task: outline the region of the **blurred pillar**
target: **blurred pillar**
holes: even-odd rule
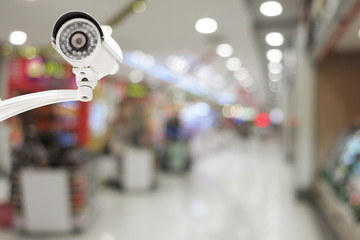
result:
[[[5,172],[3,173],[9,174],[10,173],[11,163],[10,152],[9,133],[8,126],[5,120],[4,122],[0,122],[0,172]],[[0,99],[4,99],[6,97],[7,87],[7,76],[6,59],[2,56],[0,56]]]
[[[315,64],[313,59],[306,50],[306,28],[303,26],[299,26],[299,34],[297,54],[297,62],[295,70],[295,111],[297,122],[297,126],[295,140],[295,177],[296,175],[295,183],[298,194],[308,193],[314,180],[315,170],[315,103],[316,105],[315,98]]]

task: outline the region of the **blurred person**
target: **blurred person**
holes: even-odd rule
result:
[[[165,143],[166,147],[165,156],[162,165],[165,170],[180,171],[185,171],[190,169],[191,162],[188,143],[188,139],[185,135],[179,114],[175,113],[167,120],[165,128]]]

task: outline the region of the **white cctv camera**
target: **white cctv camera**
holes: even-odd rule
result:
[[[63,14],[55,23],[52,34],[52,46],[67,62],[73,66],[73,71],[76,76],[77,90],[52,90],[28,94],[1,101],[0,98],[0,121],[4,120],[8,118],[28,110],[55,103],[78,100],[83,101],[90,101],[93,96],[92,92],[96,85],[98,80],[107,75],[115,73],[118,69],[123,57],[122,52],[119,46],[111,36],[111,27],[100,26],[98,22],[92,17],[85,12],[74,11]]]
[[[111,36],[111,28],[105,26],[101,27],[95,19],[89,15],[83,12],[73,11],[62,15],[55,23],[52,34],[52,44],[55,50],[69,63],[73,66],[73,71],[76,76],[78,87],[87,86],[93,89],[95,87],[98,80],[106,75],[114,73],[118,70],[118,62],[121,62],[123,57],[121,49]],[[91,100],[88,96],[83,96],[82,100],[87,101]]]

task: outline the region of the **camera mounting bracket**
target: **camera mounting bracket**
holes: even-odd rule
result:
[[[97,75],[91,68],[74,68],[73,71],[76,76],[76,81],[79,89],[57,90],[51,90],[34,93],[27,94],[11,98],[6,100],[0,101],[0,122],[6,119],[26,111],[36,108],[51,104],[69,101],[80,101],[87,102],[92,100],[93,96],[93,90],[96,85],[98,80]]]

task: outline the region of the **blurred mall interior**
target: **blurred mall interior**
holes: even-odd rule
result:
[[[304,240],[360,239],[360,0],[354,0],[181,0],[76,0],[1,0],[0,8],[0,240],[40,239],[45,240],[220,240]],[[121,47],[123,58],[117,69],[114,47],[109,47],[110,35]],[[71,10],[77,13],[63,15]]]

